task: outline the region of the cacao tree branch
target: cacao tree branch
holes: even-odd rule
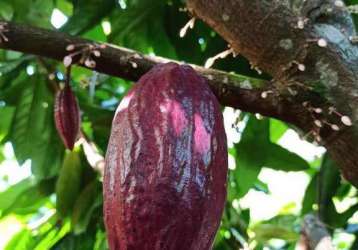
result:
[[[136,81],[156,64],[172,61],[168,59],[154,56],[147,56],[135,51],[120,47],[108,44],[104,47],[93,41],[72,36],[59,32],[17,24],[10,22],[1,22],[1,26],[7,31],[0,31],[7,38],[0,43],[0,48],[10,50],[18,51],[24,53],[32,54],[60,61],[63,61],[66,56],[72,53],[77,46],[94,45],[100,52],[100,57],[93,57],[95,64],[90,67],[83,61],[79,63],[79,57],[74,57],[72,61],[80,66],[89,68],[98,72],[123,78],[129,80]],[[222,105],[238,108],[244,111],[255,113],[259,113],[265,116],[274,117],[290,123],[296,123],[299,119],[292,113],[292,109],[298,109],[299,107],[293,107],[290,102],[283,100],[278,100],[271,95],[264,99],[260,97],[262,93],[267,87],[268,83],[264,81],[221,71],[192,65],[195,70],[207,78],[211,88],[220,101]]]
[[[274,79],[281,96],[290,96],[290,86],[303,86],[297,95],[290,98],[294,103],[302,102],[302,97],[310,96],[312,92],[317,93],[309,101],[321,107],[332,106],[343,114],[349,116],[355,126],[339,128],[340,132],[334,132],[331,125],[322,129],[319,125],[321,121],[342,125],[339,119],[334,120],[331,113],[327,112],[310,121],[292,109],[293,115],[306,121],[303,124],[299,121],[295,124],[303,130],[317,130],[332,157],[338,164],[346,178],[357,187],[358,185],[358,60],[358,44],[350,39],[356,35],[352,19],[342,1],[328,0],[312,0],[308,1],[280,0],[267,1],[259,0],[187,0],[188,9],[195,17],[200,18],[227,40],[236,53],[240,53],[251,61],[253,65],[270,74]]]
[[[301,234],[301,238],[296,246],[295,250],[334,250],[336,249],[332,243],[332,239],[329,233],[322,222],[318,218],[317,216],[311,214],[307,214],[304,218],[302,225]]]

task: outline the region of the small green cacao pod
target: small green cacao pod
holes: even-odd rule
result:
[[[220,106],[205,79],[196,73],[190,66],[169,63],[156,66],[149,72],[145,74],[121,102],[113,120],[110,139],[107,151],[104,179],[104,214],[110,250],[210,250],[220,222],[226,199],[226,184],[228,165],[227,143]]]
[[[67,216],[72,210],[74,203],[79,192],[81,181],[82,167],[79,153],[75,151],[67,152],[66,153],[59,176],[57,180],[55,191],[56,191],[56,209],[59,215],[63,218]]]
[[[59,90],[56,96],[55,103],[54,114],[55,120],[55,124],[58,132],[66,148],[72,150],[77,139],[79,134],[80,126],[80,112],[78,103],[76,97],[72,91],[70,86],[67,82],[63,89]]]

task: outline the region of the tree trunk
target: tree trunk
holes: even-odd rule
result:
[[[265,1],[261,0],[188,0],[187,5],[190,12],[208,24],[226,40],[234,50],[249,59],[254,67],[258,67],[268,73],[273,77],[276,90],[281,98],[287,99],[296,104],[304,104],[301,109],[311,109],[311,118],[303,117],[300,113],[294,114],[297,118],[292,124],[307,132],[311,131],[315,132],[317,138],[323,138],[322,143],[341,169],[345,178],[358,188],[358,46],[350,39],[355,36],[353,21],[342,1],[328,0],[312,0],[308,1],[280,0]],[[323,110],[319,115],[313,110],[318,107]],[[339,125],[339,131],[334,131],[338,128],[332,124]],[[354,125],[350,127],[350,119]],[[321,129],[320,123],[325,124]]]
[[[302,225],[301,233],[301,237],[296,246],[295,250],[334,250],[336,249],[333,244],[332,239],[328,231],[318,217],[312,214],[307,214],[304,218]]]

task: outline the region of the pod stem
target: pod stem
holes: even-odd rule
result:
[[[68,87],[70,86],[70,82],[71,74],[72,65],[68,65],[70,66],[66,67],[66,75],[65,82],[65,86]]]

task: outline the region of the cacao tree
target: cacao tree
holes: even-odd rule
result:
[[[358,249],[357,191],[358,181],[358,44],[357,31],[358,0],[185,0],[119,0],[57,0],[47,1],[1,0],[0,5],[0,177],[0,233],[4,229],[8,234],[0,244],[5,249],[108,249],[107,236],[104,225],[102,184],[104,161],[116,108],[141,77],[158,64],[170,62],[186,62],[205,79],[225,112],[231,108],[229,114],[234,132],[227,132],[230,141],[228,154],[221,152],[223,159],[232,159],[228,174],[225,210],[212,249]],[[273,186],[261,176],[266,171],[287,176],[293,173],[301,174],[310,181],[300,192],[303,197],[300,205],[284,207],[269,218],[257,220],[254,215],[254,207],[243,204],[253,192],[269,198]],[[328,152],[311,161],[279,144],[284,135],[293,131],[302,136],[307,142],[324,147]],[[295,192],[295,183],[288,183],[280,188]],[[258,200],[261,211],[267,209],[265,200]],[[235,141],[230,137],[233,133],[241,137]],[[160,91],[159,86],[146,92]],[[15,159],[20,168],[13,166]]]

